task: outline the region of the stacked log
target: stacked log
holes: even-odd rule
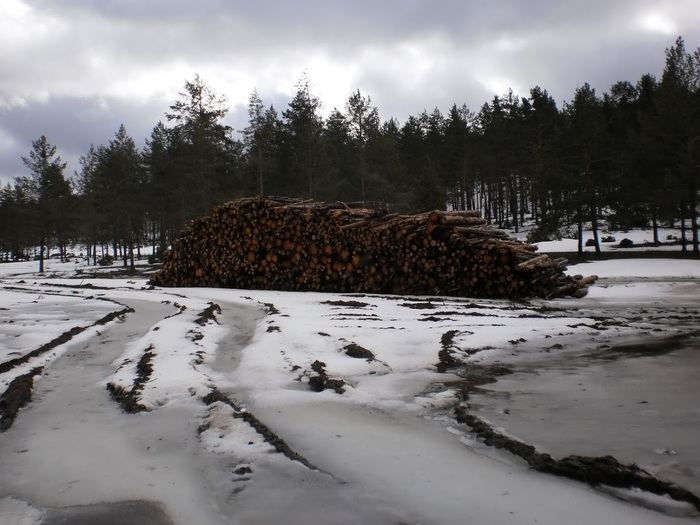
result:
[[[160,286],[197,286],[306,291],[438,295],[505,298],[583,296],[591,279],[575,279],[564,274],[566,261],[535,254],[536,247],[510,238],[507,234],[488,225],[478,212],[470,211],[433,212],[410,215],[389,214],[382,208],[353,207],[346,204],[259,197],[232,201],[216,208],[211,215],[192,221],[167,254],[161,270],[154,276],[153,283]]]

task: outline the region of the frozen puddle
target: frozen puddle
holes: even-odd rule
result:
[[[161,507],[155,503],[144,501],[130,501],[126,502],[108,503],[71,507],[48,511],[45,518],[41,521],[41,525],[127,525],[173,525],[173,523]]]
[[[555,457],[562,457],[572,454],[590,456],[612,455],[623,463],[635,463],[656,476],[676,483],[700,495],[700,382],[696,373],[700,368],[700,337],[671,349],[640,345],[612,348],[602,353],[597,352],[589,357],[573,356],[566,365],[559,361],[550,368],[541,362],[501,378],[495,383],[483,386],[470,394],[469,401],[472,413],[488,420],[491,424]]]
[[[103,503],[52,509],[38,509],[21,500],[11,497],[0,498],[0,515],[3,525],[166,525],[173,525],[173,523],[160,505],[146,501],[128,501],[112,503]]]

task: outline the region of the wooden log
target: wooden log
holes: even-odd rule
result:
[[[330,203],[274,197],[241,199],[224,204],[209,215],[192,221],[168,252],[160,271],[153,278],[154,283],[163,285],[234,286],[272,289],[350,292],[443,293],[482,297],[505,297],[578,295],[594,278],[575,280],[563,275],[566,260],[534,255],[536,247],[512,239],[505,233],[490,226],[474,211],[435,211],[411,215],[387,214],[385,207],[355,203]]]

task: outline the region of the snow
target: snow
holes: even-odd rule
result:
[[[603,241],[599,243],[602,252],[637,252],[645,250],[662,251],[681,251],[681,244],[666,244],[674,241],[668,239],[669,235],[680,240],[680,230],[676,228],[659,228],[658,233],[660,245],[655,247],[640,245],[653,243],[653,229],[634,229],[626,231],[604,230],[599,231],[599,239],[610,236],[616,238],[615,242],[608,243]],[[578,252],[578,238],[562,238],[561,240],[547,241],[535,243],[540,253],[569,252]],[[585,242],[589,239],[593,239],[592,231],[584,231],[584,252],[595,252],[595,246],[585,246]],[[630,248],[619,248],[619,242],[624,239],[630,239],[636,247]],[[692,233],[689,229],[686,233],[688,242],[692,242]],[[515,235],[523,241],[526,236],[526,232]],[[692,244],[688,244],[688,249],[692,249]]]
[[[442,335],[454,330],[454,354],[476,365],[507,365],[517,372],[481,389],[487,394],[472,398],[505,433],[531,438],[535,444],[565,455],[583,444],[604,452],[626,437],[614,424],[638,425],[643,418],[650,427],[615,453],[631,461],[652,457],[664,476],[695,468],[696,398],[671,387],[693,385],[694,353],[681,362],[672,354],[605,363],[603,347],[638,341],[664,341],[698,328],[699,261],[658,259],[588,262],[571,268],[569,272],[604,276],[587,298],[515,303],[507,301],[213,289],[149,289],[144,279],[112,278],[68,279],[72,271],[55,272],[63,278],[38,278],[20,263],[0,276],[0,299],[18,301],[42,295],[48,299],[0,314],[20,318],[30,332],[58,317],[62,307],[73,322],[88,320],[93,303],[113,309],[116,305],[97,299],[110,299],[133,307],[137,312],[105,327],[88,330],[46,357],[47,373],[37,380],[35,398],[0,441],[0,494],[14,495],[13,504],[0,499],[0,522],[4,524],[20,500],[50,515],[53,508],[102,502],[142,500],[161,504],[175,523],[437,523],[442,524],[551,523],[613,523],[627,524],[690,523],[684,506],[632,493],[608,495],[579,483],[535,473],[514,456],[487,447],[451,418],[460,377],[435,372]],[[201,400],[214,386],[256,417],[319,470],[312,470],[278,453],[262,436],[221,401],[205,406]],[[108,381],[129,389],[137,376],[136,364],[146,351],[151,351],[153,369],[139,400],[150,412],[127,416],[106,394]],[[322,360],[329,376],[345,380],[345,393],[310,391],[311,364]],[[343,349],[352,342],[371,350],[375,360],[351,358]],[[211,301],[220,305],[223,312],[202,326],[195,322]],[[69,289],[58,285],[93,284],[94,288]],[[12,285],[27,288],[31,297],[8,289]],[[625,406],[600,409],[611,398]],[[587,419],[568,421],[564,417],[584,414],[587,406]],[[639,382],[648,405],[638,404]],[[0,323],[0,342],[11,333]],[[527,411],[553,421],[546,426]],[[535,425],[512,426],[518,418]],[[528,434],[529,427],[538,427],[544,434]],[[686,475],[682,482],[693,483],[696,475]],[[587,384],[572,390],[571,381]]]
[[[141,395],[141,404],[149,410],[179,399],[186,399],[196,396],[200,398],[209,393],[211,386],[208,376],[196,364],[199,360],[206,362],[213,359],[219,339],[226,333],[226,329],[215,322],[209,322],[203,328],[194,323],[199,313],[208,307],[208,302],[178,298],[182,311],[173,305],[171,314],[154,325],[147,333],[126,345],[123,353],[112,363],[116,371],[109,379],[109,383],[130,389],[137,374],[136,367],[143,354],[148,351],[153,354],[151,365],[158,373],[150,378]],[[166,300],[163,295],[130,293],[146,300],[160,299],[169,303],[172,298]],[[128,293],[117,291],[114,295],[124,300]]]
[[[625,489],[607,486],[601,486],[601,490],[621,499],[673,516],[698,516],[698,511],[691,504],[674,500],[667,495],[659,495],[647,492],[637,488],[629,489]]]
[[[111,302],[101,301],[79,297],[56,296],[32,291],[24,292],[13,290],[0,289],[0,347],[0,361],[16,358],[48,342],[74,326],[91,324],[108,313],[121,308]]]
[[[3,525],[40,525],[44,514],[39,510],[33,507],[26,502],[13,497],[4,497],[0,499],[0,515]]]
[[[662,277],[685,278],[700,278],[700,259],[678,259],[655,258],[651,259],[616,259],[586,262],[569,266],[567,273],[571,275],[581,274],[586,275],[597,275],[604,278],[655,278]]]
[[[470,403],[476,413],[517,437],[556,457],[572,454],[591,456],[612,455],[625,464],[634,463],[664,479],[669,479],[696,493],[700,493],[700,444],[696,438],[700,433],[700,409],[696,401],[700,398],[700,386],[695,379],[700,363],[700,339],[688,337],[687,346],[664,348],[663,343],[642,349],[622,346],[583,355],[568,353],[545,360],[518,365],[514,360],[515,372],[490,385],[486,385],[470,396]],[[658,453],[659,450],[674,450],[674,454]]]

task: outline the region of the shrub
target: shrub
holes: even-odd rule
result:
[[[631,239],[627,238],[625,238],[620,241],[618,247],[623,248],[629,248],[633,247],[634,243]]]
[[[99,266],[109,266],[113,264],[114,262],[114,258],[110,255],[104,255],[104,256],[100,258],[97,262]]]

